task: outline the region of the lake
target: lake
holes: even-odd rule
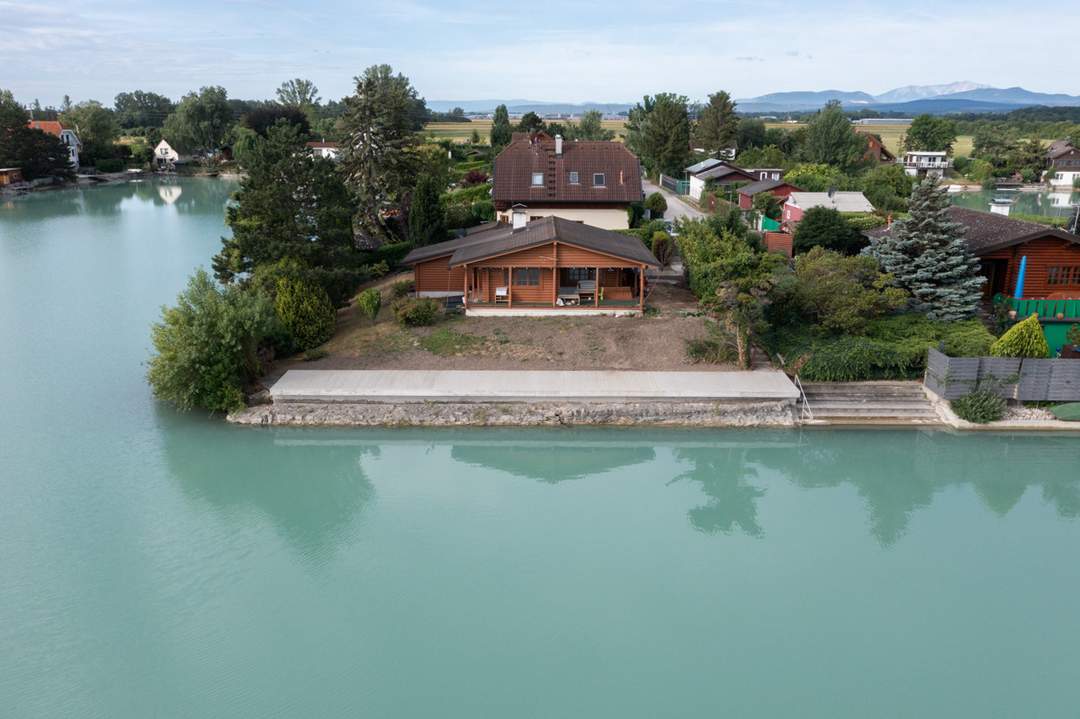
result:
[[[715,716],[886,717],[1074,716],[1080,667],[1080,483],[1077,438],[908,431],[452,430],[325,430],[236,428],[197,414],[181,415],[153,400],[144,380],[150,323],[219,245],[230,182],[190,179],[47,193],[0,204],[0,713],[5,717],[682,717]]]
[[[977,210],[988,211],[992,199],[1001,197],[1016,198],[1011,210],[1011,215],[1069,216],[1075,211],[1073,206],[1080,203],[1080,192],[1067,190],[1061,191],[1040,190],[1035,192],[1025,191],[980,190],[973,192],[950,193],[949,197],[954,205]]]

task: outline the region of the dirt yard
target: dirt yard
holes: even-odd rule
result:
[[[299,356],[278,362],[270,377],[276,377],[288,369],[458,369],[481,370],[508,369],[596,370],[605,369],[638,370],[691,370],[704,368],[687,360],[686,341],[708,336],[707,320],[698,314],[697,300],[686,290],[658,284],[649,299],[649,309],[644,317],[501,317],[481,318],[449,315],[431,327],[405,328],[394,320],[388,288],[399,276],[378,283],[384,291],[384,305],[374,325],[353,307],[339,311],[337,333],[323,348],[327,356],[309,362]],[[707,367],[720,370],[720,364]]]

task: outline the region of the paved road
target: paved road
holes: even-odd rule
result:
[[[643,188],[646,196],[658,191],[664,196],[668,204],[668,209],[665,215],[665,219],[674,220],[686,218],[689,219],[697,219],[704,218],[706,214],[694,208],[679,198],[676,194],[654,184],[647,180],[643,179]]]

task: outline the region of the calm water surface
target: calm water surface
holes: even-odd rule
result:
[[[988,211],[991,201],[996,198],[1008,198],[1016,200],[1011,208],[1011,214],[1051,216],[1069,216],[1075,211],[1074,206],[1080,203],[1080,192],[1065,189],[1060,191],[1016,192],[1018,191],[983,190],[974,192],[952,193],[949,196],[953,204],[975,210]]]
[[[149,323],[218,245],[229,183],[191,180],[163,186],[151,182],[37,196],[0,205],[0,715],[7,717],[756,717],[1076,717],[1080,667],[1080,443],[1071,437],[961,436],[928,432],[636,431],[274,431],[236,428],[157,405],[143,382]]]

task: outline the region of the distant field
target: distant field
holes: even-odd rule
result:
[[[879,125],[869,124],[857,126],[859,130],[880,135],[886,147],[893,153],[898,155],[902,152],[901,145],[904,135],[910,125],[884,124]],[[954,156],[970,156],[973,138],[969,135],[959,135],[954,146]],[[767,123],[766,126],[784,129],[793,129],[800,126],[799,124],[779,123]]]
[[[437,139],[450,139],[456,142],[468,142],[474,129],[486,143],[489,137],[492,121],[487,119],[461,123],[439,122],[428,123],[424,129],[425,136]],[[606,128],[613,130],[616,134],[616,139],[620,139],[626,122],[622,120],[603,120],[602,125]]]

